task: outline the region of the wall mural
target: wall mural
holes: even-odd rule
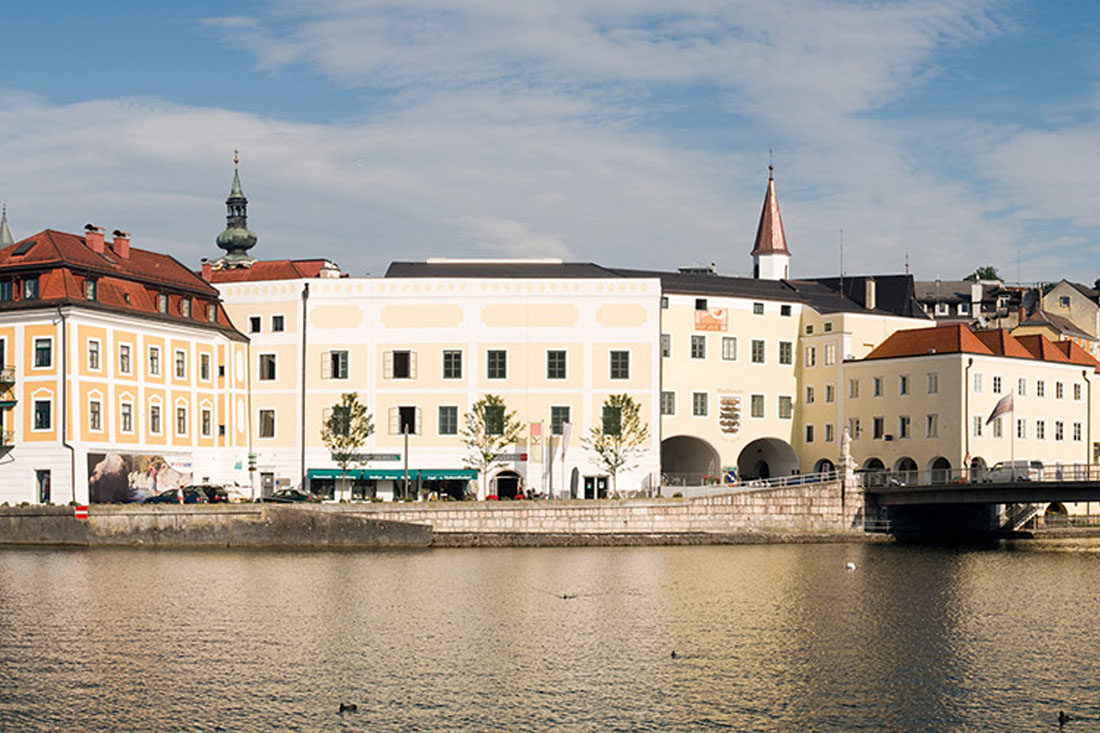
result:
[[[163,491],[189,485],[192,477],[190,462],[172,461],[161,455],[152,454],[88,453],[89,499],[90,503],[116,503],[137,502]]]

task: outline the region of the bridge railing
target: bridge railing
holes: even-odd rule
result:
[[[838,476],[836,470],[816,473],[795,474],[764,479],[741,480],[729,483],[722,481],[723,477],[699,472],[693,473],[665,473],[661,475],[662,492],[666,495],[677,492],[690,496],[707,495],[765,488],[772,488],[819,483],[836,480]]]
[[[1024,481],[1065,482],[1100,481],[1100,464],[1064,463],[1031,465],[1024,462],[1000,468],[953,468],[897,471],[888,469],[876,470],[860,469],[856,471],[864,488],[883,488],[913,486],[926,486],[996,482],[1001,483]]]

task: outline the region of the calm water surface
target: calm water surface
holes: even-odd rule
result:
[[[852,545],[447,550],[335,553],[85,550],[0,550],[0,730],[662,730],[1056,730],[1059,708],[1092,718],[1072,722],[1073,730],[1100,730],[1100,542],[1079,540],[1006,545],[988,551]],[[358,704],[355,714],[336,714],[341,701]]]

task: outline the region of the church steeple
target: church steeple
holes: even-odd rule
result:
[[[776,280],[789,278],[789,263],[791,254],[788,248],[780,214],[773,173],[774,167],[769,164],[769,179],[763,207],[756,235],[753,249],[751,253],[754,263],[754,278]]]
[[[215,265],[225,267],[248,266],[257,260],[246,253],[257,243],[257,236],[247,228],[247,198],[244,196],[240,181],[238,168],[239,160],[238,151],[234,151],[234,176],[230,193],[226,200],[227,218],[227,228],[217,237],[216,244],[227,252]]]
[[[6,204],[4,204],[0,216],[0,247],[7,246],[15,243],[15,241],[9,225],[6,214]]]

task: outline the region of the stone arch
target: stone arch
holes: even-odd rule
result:
[[[831,473],[836,471],[835,462],[827,458],[822,458],[815,462],[813,469],[813,473],[819,474],[824,473]]]
[[[969,479],[972,481],[983,481],[988,471],[988,466],[983,457],[975,457],[971,459],[969,466]]]
[[[789,443],[779,438],[760,438],[751,442],[744,447],[738,457],[739,476],[745,480],[765,479],[799,473],[800,467],[797,455]]]
[[[718,451],[707,441],[693,436],[675,436],[663,440],[661,444],[661,467],[662,473],[678,482],[693,485],[702,484],[704,476],[720,476],[721,462]]]
[[[951,478],[951,471],[952,467],[950,462],[946,457],[938,456],[928,462],[929,475],[931,484],[941,484],[948,483]]]
[[[1068,518],[1068,511],[1062,503],[1056,502],[1051,502],[1045,509],[1044,514],[1047,519],[1052,518],[1063,519]]]
[[[875,457],[871,457],[866,460],[861,468],[867,471],[881,471],[885,470],[885,466],[881,459]]]
[[[894,465],[893,470],[897,475],[897,480],[904,484],[913,484],[918,482],[919,478],[919,467],[915,460],[911,457],[905,456],[897,460]]]
[[[519,474],[515,470],[506,469],[498,472],[493,478],[490,487],[490,493],[495,495],[502,499],[514,499],[522,490],[522,480]]]
[[[882,460],[876,457],[870,457],[864,461],[862,465],[856,472],[862,476],[862,486],[867,487],[884,486],[887,478],[887,470]]]

